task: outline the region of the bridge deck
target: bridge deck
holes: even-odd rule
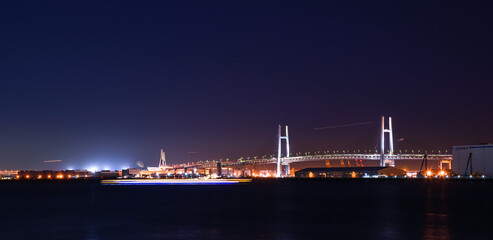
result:
[[[289,163],[302,162],[312,161],[331,160],[380,160],[381,154],[331,154],[327,155],[300,156],[285,158],[281,158],[281,161],[285,164]],[[244,165],[257,164],[272,164],[277,163],[277,158],[272,158],[270,159],[263,159],[245,160],[235,161],[221,162],[222,166]],[[384,159],[397,161],[402,160],[422,160],[425,154],[393,154],[395,155],[385,154]],[[218,162],[215,161],[211,162],[202,162],[183,164],[175,165],[169,167],[175,169],[198,167],[201,168],[213,168],[217,167]],[[452,155],[444,154],[428,154],[426,158],[430,161],[452,161]]]

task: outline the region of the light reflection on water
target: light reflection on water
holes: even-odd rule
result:
[[[487,238],[492,231],[488,226],[489,218],[493,211],[488,205],[493,199],[493,192],[486,190],[492,187],[493,183],[417,183],[393,181],[332,181],[328,182],[285,182],[223,186],[103,186],[97,183],[67,184],[0,184],[2,219],[9,219],[0,224],[0,239],[85,239],[89,240],[110,239],[301,239],[325,237],[335,239],[452,239]]]
[[[426,186],[426,202],[425,223],[423,231],[423,235],[422,239],[450,239],[450,235],[448,223],[448,214],[447,203],[448,203],[444,184],[438,186],[430,185]]]
[[[89,240],[98,240],[96,229],[96,225],[93,223],[89,223],[87,227],[86,228],[86,235],[84,239]]]

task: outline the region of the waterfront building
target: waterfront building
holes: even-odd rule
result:
[[[60,171],[50,170],[22,170],[24,171],[19,171],[16,176],[16,179],[64,179],[85,178],[93,176],[91,175],[93,174],[89,171],[85,170],[64,170]]]
[[[460,175],[484,175],[489,177],[493,177],[493,144],[481,144],[477,145],[453,146],[453,156],[452,167],[453,171]]]
[[[333,168],[306,168],[295,172],[295,177],[300,178],[355,178],[375,176],[381,175],[390,176],[394,176],[403,177],[406,173],[404,170],[393,167],[335,167]]]

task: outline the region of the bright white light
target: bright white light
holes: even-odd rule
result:
[[[99,170],[98,169],[96,166],[94,166],[89,168],[88,167],[88,171],[92,172],[93,173],[94,173]]]

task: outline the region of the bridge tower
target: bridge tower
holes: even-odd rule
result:
[[[393,155],[394,152],[393,143],[392,120],[391,116],[388,119],[388,129],[385,129],[385,118],[383,115],[381,118],[381,145],[380,162],[380,166],[384,167],[387,162],[391,167],[395,166],[395,164],[394,160],[385,159],[385,133],[389,133],[389,155]]]
[[[288,127],[286,124],[285,129],[285,136],[282,136],[281,125],[279,125],[278,138],[278,152],[277,167],[277,171],[276,173],[277,177],[281,177],[282,175],[282,165],[284,165],[281,161],[282,144],[282,140],[284,139],[286,143],[286,158],[289,158],[290,149],[289,146],[289,140]],[[285,164],[286,166],[286,175],[288,175],[290,174],[289,165],[290,164]]]
[[[161,168],[161,169],[165,167],[166,166],[165,153],[163,149],[161,149],[161,153],[160,157],[159,168]]]

